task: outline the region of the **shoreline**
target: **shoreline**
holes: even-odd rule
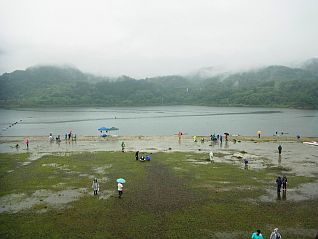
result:
[[[294,136],[262,136],[259,138],[256,136],[247,136],[240,135],[236,136],[229,136],[228,141],[234,141],[232,140],[241,141],[250,141],[262,143],[263,142],[300,142],[300,143],[308,141],[318,141],[318,137],[307,137],[305,136],[298,139]],[[145,140],[158,139],[163,140],[167,139],[169,140],[173,139],[178,140],[178,135],[168,135],[162,136],[158,135],[150,136],[135,135],[131,136],[123,136],[111,135],[106,137],[96,136],[77,136],[76,141],[104,141],[133,140]],[[31,141],[45,141],[49,142],[48,136],[0,136],[0,144],[3,143],[22,141],[27,138]],[[209,136],[201,136],[197,135],[197,139],[199,143],[201,138],[204,138],[205,142],[210,142]],[[187,135],[183,135],[181,140],[193,140],[192,136]],[[61,142],[70,141],[63,138],[62,137]],[[223,136],[223,138],[223,144],[225,141]]]
[[[215,155],[215,162],[229,163],[243,167],[243,159],[248,159],[251,169],[271,168],[275,167],[283,169],[287,173],[303,176],[318,177],[318,172],[317,168],[318,160],[318,146],[303,144],[303,141],[317,141],[317,138],[305,137],[298,139],[294,137],[261,136],[260,140],[257,136],[229,136],[229,140],[222,143],[218,142],[211,142],[207,136],[204,137],[204,142],[200,141],[202,136],[197,136],[198,142],[193,142],[192,136],[184,135],[179,142],[177,134],[168,136],[114,136],[103,138],[99,136],[78,136],[76,141],[62,139],[61,142],[50,142],[47,136],[38,136],[28,137],[18,136],[0,137],[0,153],[30,153],[30,161],[38,159],[47,154],[62,154],[105,151],[103,152],[122,152],[121,143],[125,143],[125,152],[133,155],[137,150],[141,153],[172,152],[180,152],[184,153],[191,152],[205,154],[207,158],[211,150]],[[24,141],[27,137],[30,141],[29,148],[27,150]],[[283,149],[281,155],[278,154],[278,145],[282,145]],[[18,149],[14,146],[17,144],[20,146]]]

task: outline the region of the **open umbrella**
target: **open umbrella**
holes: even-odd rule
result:
[[[115,181],[118,183],[125,183],[126,181],[126,180],[122,178],[119,178]]]
[[[229,134],[230,133],[225,132],[227,133],[225,133],[223,134],[228,136]]]
[[[111,129],[106,127],[102,127],[97,130],[99,131],[107,131]]]

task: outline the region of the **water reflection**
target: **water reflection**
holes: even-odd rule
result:
[[[287,200],[286,191],[287,190],[283,190],[282,200],[285,201]]]
[[[280,192],[277,192],[277,200],[281,200],[281,196]]]
[[[281,165],[282,157],[280,154],[278,157],[278,165],[280,166]]]

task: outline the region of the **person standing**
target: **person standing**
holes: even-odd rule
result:
[[[281,235],[278,231],[278,228],[275,228],[273,232],[271,233],[270,238],[271,239],[282,239]]]
[[[252,234],[251,239],[264,239],[262,235],[260,230],[258,230]]]
[[[92,186],[94,193],[94,195],[97,195],[99,190],[99,184],[97,180],[97,179],[96,177],[93,181]]]
[[[283,191],[286,191],[287,187],[287,177],[284,175],[282,179]]]
[[[210,161],[211,163],[215,161],[213,159],[214,155],[212,151],[211,150],[209,154]]]
[[[277,193],[280,193],[281,190],[282,180],[280,176],[278,176],[276,180],[277,188]]]
[[[282,146],[280,145],[279,144],[278,149],[279,155],[281,155],[282,150]]]
[[[122,198],[121,197],[123,193],[123,184],[119,182],[117,185],[118,187],[118,194],[119,194],[118,198]]]
[[[244,168],[247,169],[248,169],[248,160],[246,159],[244,159]]]
[[[180,142],[183,134],[180,130],[178,133],[178,139]]]
[[[136,151],[135,156],[136,161],[140,160],[139,159],[139,151]]]
[[[123,142],[121,143],[122,151],[123,153],[125,148],[125,143]]]
[[[28,151],[29,148],[29,141],[28,137],[25,141],[26,147]]]

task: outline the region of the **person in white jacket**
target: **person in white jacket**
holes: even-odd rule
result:
[[[278,228],[275,228],[273,232],[271,233],[270,238],[271,239],[282,239],[282,237],[280,233],[278,232]]]
[[[97,180],[97,179],[96,177],[93,181],[92,186],[94,193],[94,195],[97,195],[99,190],[99,184]]]
[[[209,156],[211,164],[213,161],[214,163],[213,158],[214,156],[212,151],[210,151]]]

